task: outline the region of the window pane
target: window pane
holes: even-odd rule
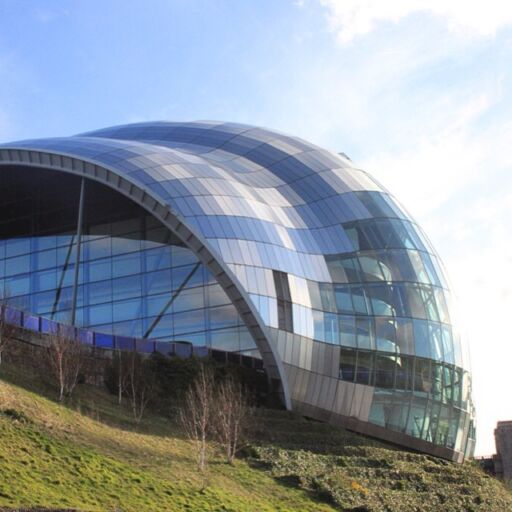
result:
[[[362,384],[373,385],[374,365],[374,353],[370,352],[358,351],[357,360],[356,382]]]
[[[356,318],[356,326],[357,344],[358,348],[363,348],[370,349],[374,348],[374,333],[373,320],[370,318]]]
[[[355,378],[356,355],[356,351],[352,350],[340,349],[340,379],[348,381],[353,382]]]
[[[177,296],[173,303],[173,311],[176,312],[204,308],[204,292],[202,287],[196,287],[198,288],[187,289],[183,289]]]
[[[396,356],[389,356],[377,355],[375,361],[375,386],[383,388],[394,388],[395,370],[397,365],[397,361]]]
[[[423,428],[423,424],[425,420],[425,412],[426,403],[418,400],[414,400],[412,404],[410,409],[409,416],[407,424],[406,433],[416,438],[420,438]]]
[[[353,309],[350,288],[348,287],[340,287],[336,286],[335,289],[336,303],[338,311],[343,313],[352,313]]]
[[[413,320],[415,350],[415,355],[422,357],[430,357],[430,343],[429,339],[428,322],[421,320]]]
[[[117,322],[129,320],[136,318],[140,318],[141,314],[141,300],[139,297],[138,299],[134,299],[114,302],[113,307],[113,321]]]
[[[412,390],[413,386],[413,375],[414,361],[412,357],[402,356],[396,358],[397,365],[396,370],[396,389],[407,391]]]
[[[213,329],[224,327],[233,326],[238,324],[238,314],[235,307],[232,305],[228,305],[210,309],[210,328]]]
[[[139,273],[141,272],[141,259],[139,253],[133,253],[112,258],[112,262],[113,278],[117,277],[122,276]]]
[[[384,318],[375,318],[376,334],[376,346],[377,350],[389,352],[395,352],[396,348],[396,328],[394,319]]]
[[[360,287],[353,287],[352,290],[352,294],[353,308],[355,313],[362,314],[366,314],[364,315],[370,314],[371,310],[367,299],[366,294],[364,289]]]
[[[211,332],[211,344],[213,349],[228,351],[240,351],[240,344],[239,333],[238,329],[223,329],[221,330]]]
[[[142,280],[141,275],[132,275],[127,277],[114,279],[112,282],[113,290],[113,299],[114,301],[127,298],[141,296],[142,292]]]
[[[111,265],[112,263],[110,259],[103,259],[88,263],[86,266],[88,268],[89,278],[90,281],[96,281],[103,280],[111,278]]]
[[[426,397],[432,390],[432,378],[430,366],[430,361],[425,359],[421,359],[417,358],[415,361],[414,384],[414,391],[417,396],[422,396]]]
[[[86,294],[88,294],[88,304],[96,304],[104,302],[108,302],[112,300],[112,281],[108,280],[109,281],[103,281],[90,284],[86,286]]]
[[[381,281],[385,279],[385,277],[380,266],[377,258],[373,256],[360,256],[359,261],[362,269],[364,281]]]
[[[355,348],[357,345],[356,338],[356,334],[355,317],[351,316],[340,316],[339,319],[340,339],[340,343],[342,346],[353,347]]]
[[[112,305],[113,304],[109,303],[96,306],[92,306],[88,308],[89,318],[89,324],[94,325],[103,324],[112,322]]]
[[[442,340],[441,329],[440,325],[429,321],[429,333],[431,352],[431,357],[439,361],[443,360],[443,355]]]
[[[172,315],[172,319],[174,324],[174,330],[175,336],[185,333],[199,331],[203,331],[206,329],[205,314],[205,309],[185,312]]]

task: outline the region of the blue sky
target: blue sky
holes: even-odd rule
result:
[[[460,318],[472,349],[479,434],[477,453],[493,453],[492,431],[497,419],[512,419],[510,387],[512,283],[512,5],[502,1],[420,0],[271,0],[238,1],[150,0],[98,0],[56,1],[0,0],[0,141],[70,134],[110,125],[150,119],[188,120],[219,119],[266,126],[298,135],[336,151],[343,151],[390,189],[425,228],[444,261],[460,304]]]

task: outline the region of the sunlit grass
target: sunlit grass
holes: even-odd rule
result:
[[[198,473],[189,442],[184,439],[178,426],[166,417],[148,414],[138,426],[133,419],[129,409],[116,403],[116,398],[97,388],[80,385],[74,399],[62,405],[56,402],[56,393],[37,378],[2,364],[0,386],[0,508],[63,508],[79,510],[154,511],[315,511],[346,510],[402,512],[416,511],[449,512],[468,511],[503,512],[512,509],[512,495],[500,482],[486,475],[472,463],[458,465],[428,456],[408,452],[323,423],[309,421],[284,411],[260,410],[255,420],[255,442],[246,451],[246,458],[237,460],[233,468],[212,450],[208,472],[204,476]]]
[[[208,473],[204,476],[198,474],[188,441],[182,439],[176,425],[162,417],[148,415],[138,427],[130,416],[129,409],[116,405],[115,398],[92,387],[81,386],[73,403],[62,405],[30,389],[43,386],[37,381],[3,366],[4,380],[0,381],[0,455],[0,507],[24,507],[71,508],[79,510],[120,510],[127,511],[158,510],[269,510],[299,510],[322,511],[333,510],[329,505],[314,500],[304,491],[281,486],[269,475],[251,467],[244,461],[238,461],[233,468],[214,455]],[[51,395],[51,390],[43,388],[39,392]]]

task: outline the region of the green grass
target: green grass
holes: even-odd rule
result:
[[[54,403],[50,390],[44,388],[39,381],[2,366],[3,378],[0,386],[0,508],[36,507],[47,508],[66,508],[87,511],[153,511],[158,510],[181,511],[330,511],[332,507],[316,500],[306,491],[282,486],[268,473],[252,468],[247,461],[237,461],[235,467],[231,467],[214,455],[206,478],[198,474],[189,443],[178,436],[176,426],[164,418],[148,415],[139,426],[135,425],[127,409],[119,408],[113,397],[94,388],[81,385],[73,404],[65,406]]]
[[[262,411],[257,419],[256,441],[233,467],[224,463],[221,457],[213,452],[207,476],[198,475],[190,444],[182,438],[176,425],[161,416],[148,415],[139,426],[135,424],[126,408],[117,406],[113,397],[94,387],[79,386],[74,401],[63,406],[54,402],[55,394],[39,380],[2,364],[0,386],[0,509],[35,508],[114,511],[321,511],[341,510],[364,511],[512,511],[512,495],[497,481],[485,475],[473,464],[456,465],[434,458],[402,451],[334,427],[306,420],[282,411]]]

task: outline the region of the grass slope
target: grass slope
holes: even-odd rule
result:
[[[176,427],[161,417],[149,416],[136,428],[128,410],[118,407],[113,397],[94,388],[80,387],[74,407],[65,407],[44,396],[49,390],[40,388],[41,383],[2,365],[3,378],[0,385],[0,508],[65,508],[86,511],[256,511],[331,511],[333,507],[313,499],[308,492],[280,485],[270,474],[251,468],[246,461],[239,461],[232,467],[215,458],[211,463],[206,489],[204,478],[197,473],[189,443],[176,435]]]
[[[512,493],[498,480],[484,473],[476,463],[469,461],[461,465],[430,456],[405,451],[325,424],[298,419],[292,422],[288,419],[267,415],[263,420],[266,427],[263,431],[259,445],[253,447],[253,457],[260,461],[278,480],[312,491],[337,506],[339,510],[359,512],[373,511],[422,512],[504,512],[512,511]]]
[[[45,388],[38,380],[2,365],[3,378],[0,382],[0,508],[64,508],[85,511],[101,510],[124,511],[164,510],[173,511],[326,511],[334,510],[369,511],[512,511],[512,495],[497,481],[485,475],[473,464],[456,465],[427,456],[405,452],[328,425],[304,420],[281,411],[268,411],[261,414],[257,436],[259,440],[248,452],[248,456],[231,467],[214,456],[206,480],[196,470],[189,443],[181,438],[177,427],[163,417],[147,416],[139,427],[135,425],[127,410],[118,406],[114,398],[95,388],[81,386],[74,401],[66,407],[52,401],[52,391]]]

